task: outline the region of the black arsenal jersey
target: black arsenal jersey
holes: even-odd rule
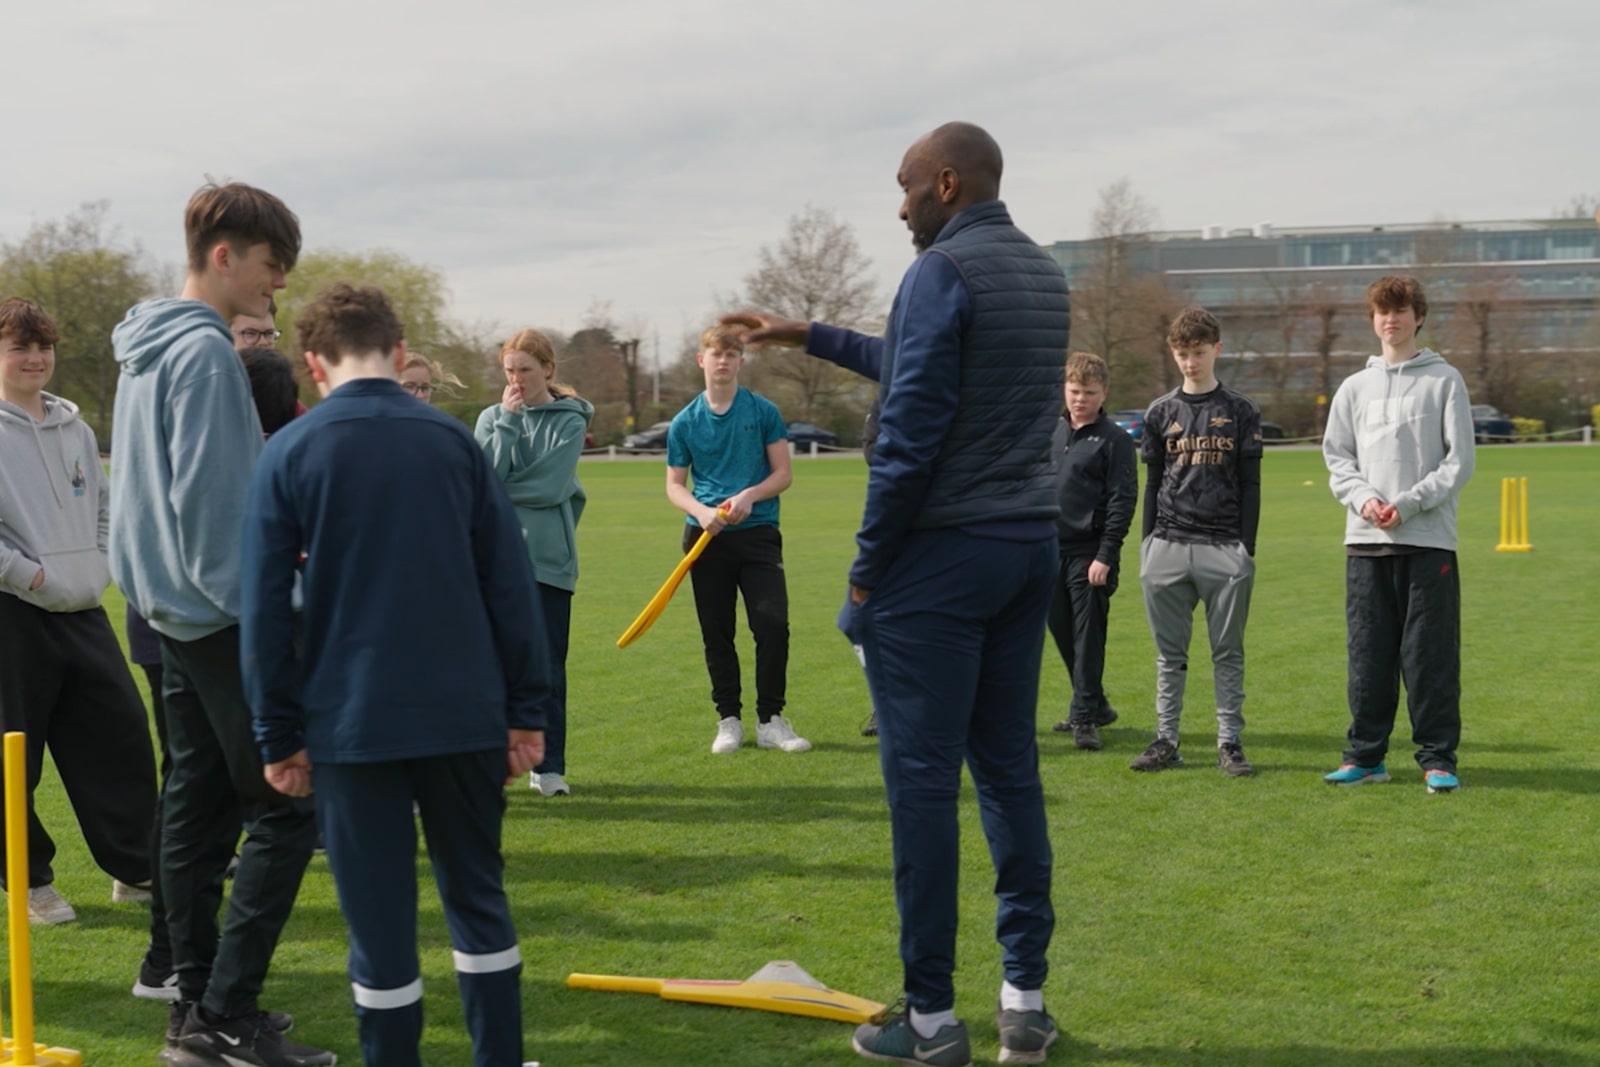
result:
[[[1147,507],[1145,532],[1179,543],[1242,543],[1253,552],[1259,508],[1259,463],[1262,453],[1259,410],[1251,399],[1220,385],[1205,394],[1185,394],[1180,388],[1155,400],[1146,413],[1140,455],[1149,469],[1149,487],[1154,490],[1154,509]]]

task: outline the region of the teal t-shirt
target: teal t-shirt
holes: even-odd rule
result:
[[[692,494],[698,502],[714,508],[737,493],[766,479],[773,472],[765,451],[768,445],[787,440],[787,429],[777,406],[741,386],[727,411],[719,415],[712,411],[702,392],[673,418],[668,435],[667,460],[669,466],[689,468]],[[779,524],[779,497],[773,497],[755,504],[749,517],[735,529]],[[698,526],[691,517],[686,522]]]

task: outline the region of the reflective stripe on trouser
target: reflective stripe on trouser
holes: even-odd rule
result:
[[[1051,898],[1052,855],[1039,774],[1036,713],[1046,613],[1058,558],[1053,538],[1032,543],[981,538],[958,529],[915,531],[870,597],[846,621],[848,634],[863,644],[879,727],[879,749],[890,811],[905,996],[912,1008],[925,1013],[952,1009],[959,884],[959,798],[962,762],[969,766],[995,873],[996,937],[1002,948],[1004,977],[1019,989],[1041,989],[1049,970],[1046,957],[1055,922]]]
[[[350,929],[350,969],[364,1061],[383,1067],[418,1067],[423,1014],[417,950],[416,802],[453,945],[468,1029],[473,1041],[473,1067],[521,1067],[520,958],[502,883],[503,863],[499,849],[504,807],[505,750],[493,750],[374,764],[316,764],[318,813],[342,909]]]
[[[1141,580],[1147,614],[1157,649],[1157,736],[1178,744],[1195,605],[1203,601],[1213,664],[1218,743],[1237,741],[1245,722],[1242,712],[1244,697],[1244,632],[1253,584],[1254,563],[1241,544],[1192,544],[1175,542],[1152,536],[1141,545]]]

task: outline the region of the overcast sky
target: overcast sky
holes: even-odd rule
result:
[[[935,125],[959,117],[988,127],[1007,156],[1003,193],[1018,224],[1039,242],[1086,237],[1097,190],[1123,176],[1157,210],[1160,227],[1353,224],[1544,217],[1576,196],[1600,194],[1600,4],[1590,0],[1381,0],[1177,2],[814,0],[476,0],[239,4],[212,0],[57,0],[5,6],[7,114],[0,179],[0,240],[104,198],[118,232],[166,263],[182,262],[182,204],[207,175],[250,181],[280,194],[300,216],[307,249],[393,249],[445,273],[458,320],[575,329],[593,301],[608,301],[615,318],[660,330],[664,350],[705,320],[796,212],[813,203],[849,221],[881,279],[885,306],[912,253],[893,178],[906,145]]]

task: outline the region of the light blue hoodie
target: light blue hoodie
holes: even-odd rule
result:
[[[136,304],[113,332],[114,355],[121,369],[115,403],[111,468],[110,568],[118,587],[155,630],[176,640],[193,641],[237,623],[240,611],[239,548],[246,493],[263,438],[249,383],[226,323],[215,309],[199,301],[167,298]]]

